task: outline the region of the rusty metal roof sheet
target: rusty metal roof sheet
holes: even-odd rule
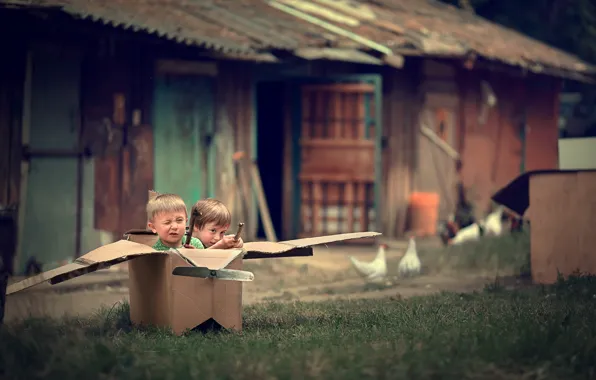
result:
[[[405,34],[413,33],[417,36],[411,39],[424,54],[437,55],[459,55],[463,53],[475,53],[488,59],[498,60],[511,65],[525,67],[533,71],[540,71],[542,66],[577,72],[593,72],[594,68],[577,57],[510,29],[449,5],[433,1],[403,0],[370,0],[372,10],[388,22],[402,27]]]
[[[272,6],[277,4],[321,21],[382,45],[399,54],[447,57],[465,57],[471,54],[538,72],[550,69],[561,71],[586,74],[595,72],[595,68],[574,56],[457,8],[431,0],[180,0],[1,0],[28,5],[58,7],[72,15],[123,28],[155,34],[181,43],[192,44],[228,53],[249,53],[274,49],[293,50],[300,48],[333,47],[367,49],[362,44],[349,37],[333,32],[319,23],[310,22]]]

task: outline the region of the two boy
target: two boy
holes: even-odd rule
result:
[[[193,226],[189,226],[189,232],[192,236],[188,248],[205,249],[219,249],[240,248],[244,245],[242,239],[235,240],[234,235],[225,235],[231,223],[231,214],[223,203],[214,199],[204,199],[195,203],[191,210],[191,215],[195,215]],[[172,248],[181,248],[186,238],[186,226],[188,219],[187,208],[181,197],[175,194],[162,194],[152,193],[147,205],[148,228],[160,237],[152,248],[156,250],[168,250]]]

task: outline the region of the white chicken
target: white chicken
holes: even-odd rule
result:
[[[449,244],[453,245],[457,245],[465,242],[478,240],[484,233],[485,228],[484,224],[481,220],[480,222],[473,223],[465,228],[460,229],[454,237],[450,240]]]
[[[414,237],[410,237],[408,247],[405,254],[401,259],[398,266],[398,272],[400,277],[405,277],[412,276],[420,274],[421,268],[421,262],[417,254],[416,243]]]
[[[380,282],[384,280],[387,274],[387,267],[386,262],[385,251],[388,246],[384,244],[380,244],[377,254],[375,258],[372,262],[363,262],[358,260],[352,256],[348,256],[353,266],[360,276],[364,277],[368,282]]]
[[[502,220],[503,216],[504,208],[503,206],[498,206],[495,210],[486,217],[485,224],[486,231],[484,232],[488,235],[499,236],[503,233],[503,225]]]

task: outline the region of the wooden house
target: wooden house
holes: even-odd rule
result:
[[[239,162],[236,176],[233,152],[244,151],[250,160],[257,160],[277,236],[283,238],[366,230],[382,231],[387,237],[401,236],[407,228],[406,210],[411,192],[438,192],[442,218],[454,207],[454,159],[462,157],[464,182],[473,189],[477,203],[487,206],[491,192],[525,170],[557,167],[558,92],[561,79],[587,80],[595,69],[572,56],[466,12],[432,1],[400,0],[359,1],[293,0],[207,2],[42,0],[4,0],[0,2],[0,38],[9,58],[0,61],[0,133],[10,136],[10,149],[1,149],[0,203],[19,203],[19,269],[35,252],[45,264],[79,256],[131,228],[144,227],[147,189],[180,193],[188,203],[212,195],[229,203],[236,221],[247,222],[246,239],[262,237],[255,198],[251,193],[246,161]],[[234,182],[249,196],[247,205],[232,191]]]

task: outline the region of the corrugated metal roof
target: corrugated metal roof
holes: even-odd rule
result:
[[[472,54],[538,72],[550,68],[567,72],[588,73],[596,70],[574,56],[457,8],[430,0],[374,0],[360,1],[338,0],[86,0],[7,0],[29,5],[59,7],[72,15],[123,28],[155,34],[181,43],[192,44],[230,53],[248,53],[273,49],[294,50],[300,48],[331,47],[366,49],[362,44],[276,8],[271,2],[318,19],[380,44],[400,54],[413,55],[460,57]]]

